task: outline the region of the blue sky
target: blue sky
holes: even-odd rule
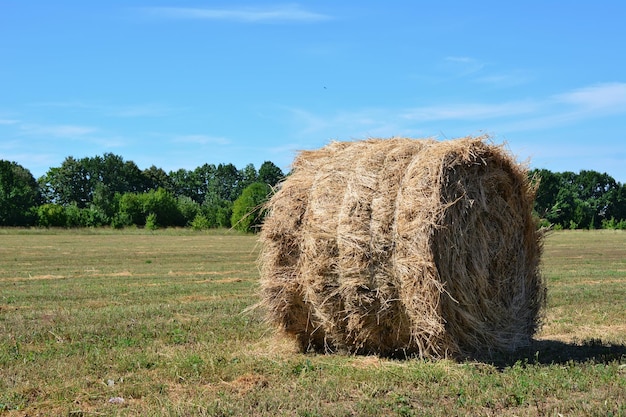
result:
[[[240,168],[270,160],[287,171],[297,150],[318,148],[331,141],[393,136],[451,138],[489,133],[497,144],[504,142],[519,160],[554,171],[592,169],[608,173],[624,184],[626,177],[626,1],[560,1],[343,1],[276,2],[258,1],[58,1],[0,0],[0,158],[17,162],[39,177],[71,155],[78,158],[111,152],[136,163],[142,169],[155,165],[166,170],[193,169],[205,163],[233,163]]]

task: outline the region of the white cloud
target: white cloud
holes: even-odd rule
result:
[[[266,148],[267,152],[271,154],[278,154],[287,152],[295,154],[297,152],[305,148],[305,145],[298,143],[287,143],[277,146]]]
[[[174,109],[169,107],[157,104],[152,104],[143,104],[118,107],[119,108],[111,107],[105,109],[106,113],[114,116],[130,118],[135,117],[158,117],[166,115],[172,112]]]
[[[288,109],[292,117],[293,135],[304,143],[331,139],[346,140],[373,137],[407,136],[414,137],[427,137],[438,135],[449,137],[487,131],[499,135],[506,135],[518,132],[540,131],[557,127],[574,126],[584,121],[626,113],[626,84],[618,83],[610,83],[576,89],[556,95],[516,101],[490,101],[456,102],[409,108],[381,108],[357,109],[332,113],[319,113],[300,108]]]
[[[23,167],[29,170],[34,177],[37,178],[45,174],[46,171],[52,166],[59,165],[62,158],[52,153],[35,152],[31,151],[27,152],[18,152],[0,155],[0,159],[3,159],[16,162]]]
[[[129,105],[114,105],[91,102],[79,101],[58,101],[40,102],[30,103],[31,106],[41,107],[64,108],[89,112],[111,117],[121,117],[125,118],[140,117],[160,117],[171,113],[180,109],[157,103],[144,103]]]
[[[288,109],[292,116],[292,124],[295,129],[294,136],[298,138],[304,149],[319,147],[331,140],[352,140],[376,137],[404,136],[411,137],[423,136],[427,134],[421,127],[417,128],[414,123],[402,118],[398,111],[393,109],[373,108],[338,112],[334,114],[318,114],[302,109],[293,109]]]
[[[20,130],[23,134],[30,135],[47,136],[71,138],[80,137],[96,132],[98,130],[92,127],[76,125],[48,125],[24,124],[20,126]]]
[[[621,112],[626,110],[626,83],[619,83],[609,83],[599,84],[578,89],[566,93],[555,95],[554,100],[559,103],[571,104],[582,109],[591,110],[616,111]]]
[[[402,116],[406,119],[423,122],[428,121],[451,120],[481,120],[490,119],[508,116],[513,116],[532,113],[537,110],[537,104],[529,101],[522,101],[518,102],[509,102],[492,104],[482,103],[455,103],[448,105],[427,106],[410,109],[403,112]]]
[[[489,62],[485,62],[475,58],[466,56],[449,56],[444,58],[441,68],[443,72],[457,78],[465,78],[472,82],[502,88],[517,86],[527,83],[532,78],[528,70],[520,68],[506,69],[499,68],[498,63]]]
[[[330,16],[306,10],[297,5],[288,5],[269,8],[196,8],[174,7],[151,7],[143,8],[144,13],[148,15],[162,18],[175,19],[216,20],[221,20],[251,23],[268,23],[298,21],[301,22],[313,22],[326,20],[330,19]]]
[[[14,149],[18,149],[21,147],[21,143],[17,140],[4,140],[0,142],[0,151],[6,152],[7,151],[11,151]]]
[[[497,87],[511,87],[520,85],[525,84],[532,78],[523,71],[516,70],[518,71],[512,71],[509,73],[503,73],[489,74],[475,78],[474,81],[478,83],[485,84]]]
[[[606,83],[581,88],[549,97],[542,102],[540,109],[529,117],[501,125],[499,130],[516,131],[524,131],[545,129],[562,126],[574,125],[586,120],[594,119],[622,114],[626,114],[626,83]]]
[[[0,119],[0,125],[14,125],[19,123],[19,120],[13,119]]]
[[[300,134],[305,134],[317,132],[327,128],[331,126],[332,122],[326,118],[321,116],[316,115],[309,111],[303,109],[295,108],[289,108],[288,110],[294,118],[295,122],[299,127]]]
[[[463,77],[475,74],[481,71],[486,67],[485,63],[471,57],[461,56],[449,56],[444,59],[449,69],[457,75]]]
[[[39,107],[65,108],[78,109],[90,109],[96,107],[92,104],[77,100],[60,100],[58,101],[43,101],[31,102],[28,106]]]
[[[218,137],[200,134],[193,134],[191,135],[183,135],[177,136],[173,138],[173,142],[178,143],[188,143],[202,145],[207,145],[211,144],[218,145],[227,145],[231,143],[227,138],[222,137]]]

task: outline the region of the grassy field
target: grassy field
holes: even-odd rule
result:
[[[291,341],[275,335],[262,321],[258,312],[241,313],[257,301],[255,294],[258,273],[255,261],[259,250],[255,237],[224,232],[208,234],[183,230],[141,231],[92,231],[0,230],[0,415],[15,416],[161,416],[210,416],[250,415],[329,416],[382,415],[397,416],[503,415],[518,416],[626,416],[626,233],[607,231],[554,232],[547,238],[542,267],[550,289],[544,328],[531,348],[490,362],[468,362],[407,360],[398,361],[367,357],[299,354]]]

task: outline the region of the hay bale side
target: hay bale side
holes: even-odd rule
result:
[[[269,320],[297,339],[302,350],[331,351],[436,357],[514,349],[527,344],[537,328],[545,290],[539,271],[541,239],[531,215],[534,192],[528,182],[525,171],[500,147],[487,144],[485,137],[468,138],[450,141],[399,139],[374,139],[358,142],[335,142],[317,151],[302,152],[295,160],[292,173],[268,204],[269,212],[261,233],[261,303],[267,310]]]

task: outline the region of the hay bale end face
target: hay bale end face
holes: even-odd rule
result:
[[[526,345],[538,328],[540,314],[545,298],[545,287],[539,271],[541,236],[531,215],[534,197],[526,172],[502,147],[489,144],[486,137],[469,137],[448,141],[401,139],[373,139],[357,142],[334,142],[319,150],[301,152],[294,162],[292,173],[268,203],[268,213],[261,234],[261,304],[267,311],[269,320],[297,339],[302,350],[326,352],[340,351],[388,356],[443,357],[461,355],[482,355],[495,351],[510,351]]]

